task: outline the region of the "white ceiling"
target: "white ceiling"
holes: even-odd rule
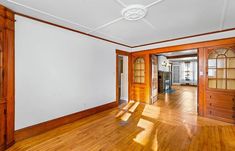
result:
[[[162,55],[168,57],[177,56],[186,55],[197,54],[197,49],[192,49],[190,50],[186,50],[173,52],[163,53],[157,55]]]
[[[104,38],[132,46],[133,46],[176,38],[198,34],[221,30],[235,27],[235,0],[163,0],[157,4],[153,3],[160,0],[0,0],[0,3],[12,9],[17,12],[48,21],[64,26]],[[140,4],[146,6],[150,4],[154,4],[150,7],[148,7],[148,12],[144,19],[136,21],[129,21],[121,18],[121,10],[125,7],[132,4]]]
[[[171,63],[174,62],[181,62],[188,61],[197,60],[197,57],[188,57],[184,58],[178,58],[172,59],[168,59]]]

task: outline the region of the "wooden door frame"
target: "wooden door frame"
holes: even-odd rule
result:
[[[131,88],[130,83],[131,83],[130,80],[131,71],[130,68],[131,64],[131,60],[130,53],[126,51],[120,50],[116,50],[116,104],[119,105],[119,100],[120,102],[119,97],[119,86],[118,88],[119,82],[118,74],[119,64],[119,60],[118,56],[120,55],[129,57],[128,58],[128,103],[130,100],[130,86]]]
[[[5,107],[4,114],[5,112],[5,127],[6,125],[5,134],[5,142],[4,147],[7,148],[14,144],[15,140],[14,138],[15,124],[15,53],[14,48],[15,50],[15,44],[14,40],[15,32],[14,22],[15,22],[14,16],[14,12],[11,10],[1,5],[0,6],[0,26],[3,30],[3,38],[2,36],[3,45],[2,49],[3,53],[3,96]]]
[[[187,44],[178,45],[151,49],[133,52],[130,54],[141,55],[148,54],[149,56],[152,54],[164,53],[169,52],[175,52],[183,50],[193,49],[197,49],[198,51],[198,55],[197,53],[198,59],[198,91],[197,95],[198,109],[198,114],[202,116],[204,116],[205,106],[205,75],[206,77],[205,65],[206,61],[205,60],[205,53],[204,48],[209,47],[222,45],[231,44],[235,43],[235,37],[231,37],[233,38],[229,38],[206,41]]]

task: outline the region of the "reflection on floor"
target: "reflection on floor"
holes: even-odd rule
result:
[[[188,94],[192,91],[190,88],[184,87],[184,91],[182,93],[178,92],[176,94],[168,95],[168,98],[174,98],[177,102],[173,102],[169,99],[166,101],[161,100],[153,105],[148,105],[132,101],[120,108],[112,109],[89,117],[67,125],[58,128],[48,132],[28,139],[17,143],[8,150],[11,151],[19,150],[41,151],[48,150],[65,151],[69,150],[80,151],[135,151],[141,150],[150,151],[183,151],[187,150],[210,151],[219,150],[223,151],[230,150],[235,150],[235,126],[230,124],[197,116],[196,114],[190,112],[195,112],[195,108],[190,103],[194,97]],[[190,102],[183,102],[182,99],[188,100]]]

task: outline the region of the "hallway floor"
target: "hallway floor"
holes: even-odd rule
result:
[[[193,86],[172,86],[172,89],[175,91],[172,93],[160,93],[159,96],[158,101],[157,101],[153,104],[155,105],[162,108],[170,110],[174,110],[180,112],[197,113],[197,87]]]
[[[185,151],[189,150],[204,151],[224,151],[235,150],[235,125],[197,116],[196,111],[196,87],[178,87],[175,93],[160,95],[159,101],[152,105],[148,105],[132,101],[120,108],[111,109],[89,117],[85,118],[73,123],[65,125],[37,136],[27,139],[17,143],[7,151],[46,151],[65,151],[69,150],[78,151],[137,151],[141,150],[148,151]]]

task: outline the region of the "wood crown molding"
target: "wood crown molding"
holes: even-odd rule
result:
[[[15,12],[15,14],[20,16],[28,18],[34,20],[50,25],[64,29],[78,33],[84,35],[97,39],[101,40],[115,44],[123,46],[130,48],[131,48],[131,46],[121,43],[110,40],[100,37],[90,34],[77,30],[67,27],[63,26],[47,21],[40,19],[30,16],[26,15],[21,13]]]
[[[208,35],[213,34],[224,32],[231,31],[235,30],[235,28],[231,28],[227,29],[221,30],[210,32],[199,34],[188,36],[176,38],[166,40],[155,42],[145,44],[133,46],[130,48],[134,48],[146,46],[157,44],[168,42],[179,40],[191,38],[196,37]]]
[[[137,51],[130,53],[133,55],[152,54],[156,54],[166,52],[172,52],[186,50],[193,49],[197,49],[207,47],[222,45],[230,44],[231,43],[235,43],[235,37],[230,38],[220,39],[207,41],[191,43],[187,44],[183,44],[179,45],[169,46],[158,48],[143,50]]]
[[[58,118],[48,121],[31,126],[21,129],[15,131],[15,141],[19,141],[36,135],[40,134],[58,127],[75,121],[79,120],[79,119],[87,117],[100,112],[113,108],[118,106],[117,102],[113,102],[92,108],[82,111],[68,115]]]
[[[90,34],[77,30],[67,27],[63,26],[47,21],[30,16],[21,13],[15,12],[13,12],[17,15],[21,16],[34,20],[48,24],[54,26],[65,29],[71,31],[79,33],[87,36],[101,40],[115,44],[123,46],[130,48],[135,48],[145,46],[156,44],[168,42],[173,41],[185,39],[190,38],[202,36],[207,35],[218,33],[229,31],[235,30],[235,28],[231,28],[223,30],[221,30],[210,32],[199,34],[188,36],[182,37],[171,39],[155,42],[139,45],[137,45],[133,46],[117,42],[100,37]]]

